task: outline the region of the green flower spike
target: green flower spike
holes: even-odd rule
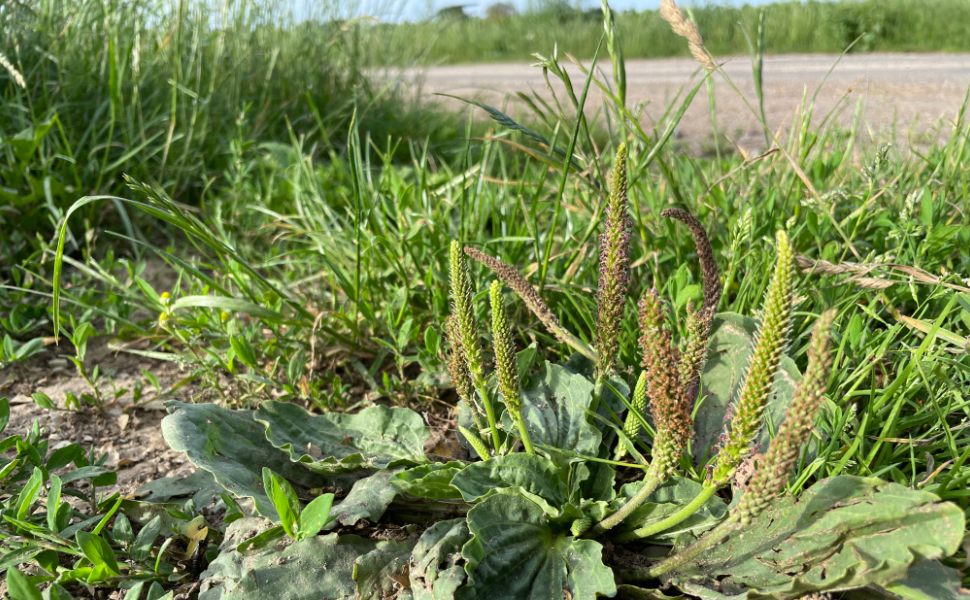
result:
[[[495,280],[490,287],[490,296],[492,315],[492,329],[497,377],[504,402],[512,419],[516,423],[526,452],[530,454],[534,454],[530,437],[522,419],[521,410],[521,400],[515,346],[505,309],[501,283]]]
[[[828,342],[831,328],[837,313],[837,309],[831,309],[822,314],[816,324],[808,350],[808,367],[794,394],[790,407],[777,435],[771,442],[766,456],[760,461],[747,489],[733,512],[742,524],[748,525],[783,489],[797,460],[801,448],[808,438],[827,386],[832,360]]]
[[[482,460],[489,458],[491,454],[487,446],[477,434],[461,426],[458,427],[460,432],[466,439]]]
[[[461,245],[456,241],[452,241],[450,249],[450,278],[454,315],[457,326],[461,348],[474,386],[484,407],[490,429],[492,448],[499,448],[500,440],[493,408],[489,398],[485,380],[482,353],[472,303],[473,295],[468,271]]]
[[[641,428],[641,418],[645,416],[647,407],[648,389],[648,375],[646,371],[642,371],[640,375],[634,390],[631,404],[632,410],[628,414],[624,425],[623,432],[632,442],[635,441]],[[626,454],[627,450],[626,446],[622,444],[618,446],[616,459],[621,460]]]
[[[627,152],[625,144],[621,144],[617,151],[608,201],[605,210],[605,230],[600,239],[600,259],[597,298],[598,311],[596,331],[596,342],[597,358],[596,369],[598,378],[607,377],[614,368],[619,350],[618,339],[630,275],[629,242],[632,225],[627,208]]]
[[[717,486],[727,482],[750,451],[750,447],[761,426],[762,414],[769,397],[780,360],[786,346],[793,301],[793,253],[786,233],[780,230],[777,234],[777,260],[764,303],[763,317],[756,346],[752,355],[745,380],[735,405],[733,418],[711,475],[712,482]]]
[[[588,517],[576,518],[571,525],[571,532],[574,537],[578,537],[587,531],[588,531],[592,524],[592,520]]]
[[[703,311],[699,312],[694,309],[692,301],[688,300],[686,308],[687,315],[686,322],[686,337],[678,368],[680,380],[687,390],[688,396],[692,404],[696,399],[700,377],[705,364],[713,313],[709,315]]]
[[[464,401],[471,409],[477,425],[481,428],[480,416],[483,412],[483,408],[478,404],[473,383],[464,354],[460,339],[456,318],[452,316],[447,319],[445,328],[446,336],[450,346],[447,365],[452,383],[460,400]]]

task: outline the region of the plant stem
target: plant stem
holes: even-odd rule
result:
[[[525,452],[529,454],[535,454],[533,447],[532,442],[521,415],[520,413],[513,416],[518,428]]]
[[[593,396],[591,400],[589,410],[595,414],[598,409],[600,400],[602,397],[603,391],[605,387],[605,375],[600,374],[595,381]]]
[[[620,542],[633,540],[648,537],[667,530],[685,520],[700,509],[713,495],[717,491],[717,486],[710,484],[705,484],[703,490],[689,503],[676,513],[662,520],[629,533],[618,536],[615,539]]]
[[[477,375],[474,379],[474,386],[480,397],[484,406],[489,426],[492,447],[497,453],[500,448],[500,441],[499,432],[493,406],[489,397],[487,387],[484,378]]]
[[[647,578],[652,579],[681,566],[698,555],[721,542],[737,528],[738,520],[733,516],[729,516],[726,520],[700,538],[693,544],[684,550],[668,558],[654,566],[647,571]]]
[[[639,491],[623,506],[618,511],[606,518],[589,530],[588,535],[590,537],[598,535],[614,527],[620,523],[625,519],[637,508],[659,487],[661,480],[655,469],[651,466],[645,477],[643,485]]]

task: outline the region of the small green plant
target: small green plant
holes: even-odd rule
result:
[[[326,493],[319,496],[301,509],[301,503],[292,485],[285,479],[268,468],[263,468],[263,484],[275,509],[278,513],[281,524],[271,528],[239,545],[237,550],[242,551],[262,548],[285,535],[296,541],[301,541],[317,534],[337,517],[330,514],[335,494]]]
[[[191,571],[195,550],[205,546],[206,538],[218,539],[218,532],[209,532],[201,515],[191,516],[194,510],[191,499],[183,505],[174,503],[152,504],[123,497],[117,492],[110,494],[99,493],[99,488],[116,484],[117,473],[103,467],[106,456],[97,458],[74,443],[52,450],[44,432],[36,421],[25,436],[11,434],[0,441],[0,448],[13,457],[0,459],[0,545],[3,556],[2,567],[7,570],[8,590],[12,598],[34,598],[37,584],[45,585],[44,597],[71,598],[69,590],[82,585],[111,588],[123,586],[141,591],[147,586],[157,587],[154,597],[163,596],[160,585],[180,580]],[[4,432],[9,421],[9,404],[6,398],[0,398],[0,433]],[[31,564],[28,578],[14,567],[23,563]],[[179,551],[172,545],[177,539],[181,542]]]

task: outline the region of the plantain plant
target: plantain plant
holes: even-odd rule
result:
[[[661,214],[684,222],[696,242],[705,293],[700,306],[687,305],[683,339],[675,341],[672,315],[656,288],[643,291],[638,304],[640,363],[632,391],[622,375],[620,351],[627,297],[631,292],[625,147],[619,147],[604,213],[596,319],[591,344],[566,329],[534,288],[512,265],[453,241],[450,250],[452,315],[444,326],[451,380],[459,398],[459,436],[471,452],[472,460],[444,460],[424,450],[431,434],[420,415],[410,409],[372,406],[354,414],[312,414],[292,403],[269,401],[252,411],[232,411],[212,405],[171,403],[162,429],[168,441],[237,497],[252,497],[255,515],[232,524],[225,549],[203,576],[212,598],[269,598],[282,591],[277,554],[303,570],[285,589],[296,596],[377,598],[408,592],[416,599],[644,597],[665,585],[702,598],[790,598],[865,587],[878,590],[922,571],[951,574],[935,560],[955,552],[961,540],[963,511],[931,494],[870,478],[839,476],[819,481],[794,499],[787,486],[799,458],[813,453],[813,427],[832,369],[830,338],[836,316],[834,309],[817,316],[804,375],[785,354],[795,295],[794,255],[786,233],[777,232],[775,263],[758,322],[737,314],[717,313],[722,284],[708,237],[699,220],[684,210],[670,209]],[[535,346],[518,352],[507,310],[506,285],[572,354],[561,363],[538,361]],[[342,497],[326,517],[280,547],[239,543],[239,531],[275,530],[325,490]],[[383,521],[431,525],[403,541],[374,541],[353,534],[363,523]],[[264,468],[286,492],[288,517],[280,515],[278,497],[264,485]],[[496,276],[487,286],[474,282],[466,258],[482,263]],[[487,291],[490,323],[477,322],[477,290]],[[619,466],[642,470],[641,480],[620,485],[615,478]],[[246,581],[278,582],[252,589]]]

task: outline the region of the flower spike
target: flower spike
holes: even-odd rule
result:
[[[605,211],[605,231],[600,237],[600,250],[599,281],[597,291],[598,313],[596,331],[597,364],[596,369],[598,378],[608,376],[615,366],[619,350],[618,339],[630,275],[629,242],[632,225],[627,208],[627,151],[624,143],[618,147],[609,196]]]
[[[464,250],[465,254],[488,267],[525,302],[526,306],[537,316],[559,341],[572,347],[591,360],[596,361],[598,356],[583,342],[564,329],[556,316],[531,285],[516,269],[504,262],[488,255],[475,248],[465,246]]]
[[[665,218],[670,217],[677,219],[686,225],[690,231],[694,239],[701,267],[704,292],[704,300],[702,310],[702,314],[708,318],[712,317],[720,301],[721,289],[719,270],[708,234],[699,220],[693,214],[683,209],[669,208],[661,212],[661,216]]]
[[[659,294],[656,290],[650,290],[642,298],[640,304],[641,347],[643,352],[642,366],[647,374],[650,408],[657,431],[654,443],[651,467],[656,469],[661,480],[665,479],[675,468],[692,435],[692,423],[688,401],[681,385],[677,368],[677,354],[671,343],[671,332],[666,326],[667,317],[662,307]]]
[[[641,428],[641,418],[646,414],[648,394],[648,386],[649,378],[646,371],[642,371],[639,377],[633,393],[631,405],[633,410],[627,415],[623,430],[624,434],[632,441],[635,441]],[[621,444],[618,447],[616,456],[618,461],[626,455],[627,450],[625,445]]]
[[[797,460],[801,446],[807,441],[827,386],[832,360],[829,344],[830,331],[837,313],[837,309],[830,309],[821,315],[816,324],[808,350],[808,365],[804,376],[796,390],[785,419],[778,433],[772,441],[766,455],[759,465],[734,511],[735,515],[743,524],[747,524],[755,517],[782,491]]]
[[[500,443],[498,429],[485,382],[484,364],[472,302],[473,296],[466,261],[459,242],[453,240],[450,247],[450,272],[451,294],[454,305],[454,316],[457,326],[462,353],[474,386],[485,409],[491,435],[493,448],[498,448]]]
[[[734,414],[711,476],[713,482],[718,485],[727,482],[747,455],[761,425],[762,414],[769,398],[778,365],[786,346],[793,301],[793,253],[787,234],[780,230],[777,234],[777,260],[764,303],[763,317],[756,344],[741,391],[734,405]]]
[[[531,440],[522,419],[521,408],[521,399],[514,341],[512,335],[505,310],[501,282],[493,281],[490,290],[490,297],[492,313],[492,329],[497,377],[502,397],[512,419],[518,427],[525,451],[530,454],[534,454]]]

